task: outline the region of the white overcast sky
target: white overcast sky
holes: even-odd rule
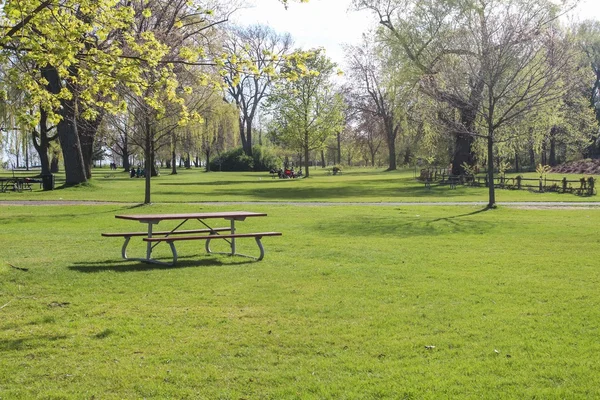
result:
[[[350,10],[351,0],[311,0],[307,3],[299,3],[291,1],[286,11],[279,0],[246,0],[255,7],[238,10],[234,15],[233,20],[244,25],[259,23],[269,25],[279,33],[288,32],[292,35],[296,46],[306,49],[318,47],[324,47],[329,57],[343,67],[344,55],[342,44],[358,44],[361,39],[361,35],[377,22],[369,12],[357,12]],[[600,0],[582,0],[576,12],[576,18],[583,19],[595,19],[600,20]]]
[[[356,12],[349,10],[351,0],[311,0],[307,3],[298,3],[290,0],[287,11],[279,0],[247,0],[255,7],[238,10],[234,15],[234,21],[244,24],[260,23],[270,26],[279,33],[288,32],[292,35],[296,47],[307,49],[319,47],[324,47],[328,56],[341,65],[344,59],[342,43],[356,44],[360,42],[362,33],[375,23],[372,15],[366,12]]]

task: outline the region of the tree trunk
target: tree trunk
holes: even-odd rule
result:
[[[246,119],[246,126],[245,145],[244,150],[245,154],[251,157],[253,156],[252,145],[252,124],[250,119]]]
[[[396,139],[398,127],[394,128],[393,118],[391,116],[385,119],[384,124],[386,132],[386,141],[388,148],[388,153],[389,161],[388,159],[389,166],[387,170],[389,171],[397,169],[396,152]]]
[[[144,204],[151,204],[151,172],[152,150],[153,132],[152,128],[150,124],[150,118],[146,115],[145,122],[145,146],[144,150],[145,158],[144,168],[145,172],[145,191]]]
[[[309,157],[309,144],[308,146],[309,140],[309,135],[307,131],[305,131],[305,140],[304,151],[305,169],[305,173],[304,175],[307,179],[309,176],[309,167],[308,163]]]
[[[95,137],[101,122],[104,115],[104,111],[100,111],[97,117],[92,120],[86,120],[78,116],[76,119],[79,138],[81,144],[82,154],[86,176],[88,180],[92,177],[93,155]]]
[[[76,122],[76,105],[74,100],[61,100],[61,107],[60,112],[62,119],[57,126],[57,132],[62,151],[65,171],[65,185],[74,185],[87,182],[84,163]],[[59,94],[62,88],[62,83],[57,71],[54,67],[49,65],[41,69],[42,76],[48,81],[47,89],[54,94]]]
[[[487,165],[488,187],[489,196],[487,208],[495,208],[495,193],[494,178],[493,147],[494,143],[493,138],[493,131],[490,130],[488,133],[487,142],[487,158],[488,160]]]
[[[87,176],[76,124],[74,112],[74,101],[63,101],[63,109],[61,113],[64,118],[58,123],[57,128],[58,135],[62,150],[66,178],[65,185],[75,185],[87,182]]]
[[[541,156],[541,164],[543,165],[547,165],[547,148],[546,141],[545,139],[542,143]]]
[[[173,175],[177,174],[176,152],[176,148],[177,140],[175,130],[171,134],[171,144],[172,148],[171,161],[172,168],[171,173]]]
[[[337,135],[337,159],[340,164],[341,164],[341,132],[338,132]]]
[[[131,167],[130,161],[129,161],[128,140],[127,134],[125,133],[123,140],[122,156],[123,168],[125,171],[129,171]]]
[[[50,163],[50,172],[53,173],[58,173],[59,171],[59,160],[57,156],[57,153],[53,153],[52,159]]]
[[[41,175],[48,175],[51,173],[50,162],[48,154],[49,146],[51,141],[56,138],[48,138],[47,119],[47,112],[40,108],[40,131],[33,134],[33,144],[38,154],[40,159],[41,171]]]
[[[324,150],[321,150],[321,162],[322,168],[325,168],[326,164],[325,166],[325,157]]]
[[[549,159],[548,161],[550,166],[555,166],[557,165],[556,152],[556,136],[558,129],[557,127],[552,127],[551,131],[550,132],[550,140]]]
[[[404,165],[410,165],[411,152],[410,147],[407,146],[407,147],[404,154],[404,159],[403,161]]]

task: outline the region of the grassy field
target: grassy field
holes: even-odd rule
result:
[[[311,171],[311,179],[289,180],[272,179],[268,173],[205,173],[198,170],[180,170],[177,175],[164,174],[152,179],[152,201],[161,203],[172,202],[282,201],[293,202],[436,202],[457,201],[462,202],[487,201],[487,188],[459,186],[455,191],[446,186],[433,186],[429,189],[415,179],[415,170],[405,170],[386,172],[380,169],[350,169],[340,176],[327,175],[325,170],[318,168]],[[144,179],[130,178],[127,173],[106,169],[94,169],[94,177],[88,185],[63,190],[64,176],[57,175],[58,190],[43,192],[36,183],[32,192],[14,193],[0,193],[0,200],[108,200],[130,202],[143,202]],[[497,202],[528,201],[559,201],[564,202],[599,201],[599,196],[578,196],[570,194],[539,193],[522,190],[497,190]],[[562,179],[562,175],[549,175],[553,178]],[[2,176],[12,176],[11,172],[5,171]],[[536,173],[529,173],[525,177],[535,177]],[[21,172],[24,177],[33,173]],[[568,179],[580,179],[578,175]]]
[[[356,171],[339,177],[320,176],[304,181],[280,181],[253,174],[202,174],[197,181],[192,173],[156,180],[155,202],[165,198],[170,204],[79,206],[0,206],[0,399],[176,399],[371,399],[508,398],[571,399],[600,397],[600,349],[599,236],[600,209],[519,209],[502,207],[489,211],[473,206],[310,205],[262,204],[238,205],[171,204],[205,200],[382,201],[389,199],[443,200],[442,191],[404,194],[402,183],[410,190],[412,174]],[[205,254],[198,242],[178,245],[181,262],[173,268],[120,260],[120,239],[100,238],[100,232],[139,229],[135,222],[116,220],[114,214],[149,212],[221,211],[242,209],[269,213],[268,218],[258,218],[238,224],[245,231],[278,230],[285,236],[264,239],[266,258],[260,262]],[[0,194],[0,200],[70,198],[122,201],[142,198],[140,180],[97,178],[90,186],[46,192]],[[442,189],[458,200],[472,199],[473,191]],[[542,194],[539,198],[560,201],[578,196]],[[251,242],[242,242],[241,252],[255,252]],[[143,253],[141,242],[136,242],[129,253]],[[181,185],[159,185],[181,180]],[[164,248],[157,255],[168,256]]]

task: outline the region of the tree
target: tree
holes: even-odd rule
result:
[[[287,62],[285,56],[290,53],[292,42],[290,34],[278,34],[269,27],[261,25],[256,25],[248,27],[238,27],[231,30],[225,43],[225,49],[231,55],[225,64],[226,72],[224,79],[228,96],[239,109],[239,133],[245,155],[252,156],[253,134],[253,123],[262,100],[268,95],[268,91],[276,77],[275,72]],[[240,64],[240,60],[246,60],[245,63]]]
[[[355,110],[364,113],[369,113],[380,119],[388,148],[388,170],[395,170],[397,166],[397,153],[396,149],[397,139],[403,122],[406,118],[406,111],[409,107],[406,97],[411,91],[411,85],[408,80],[402,78],[402,63],[395,58],[389,58],[390,53],[375,47],[373,37],[365,36],[362,46],[351,46],[347,48],[349,71],[349,75],[351,79],[350,90],[354,99],[352,103]]]
[[[301,153],[305,162],[305,176],[309,177],[308,159],[310,151],[322,148],[327,138],[336,134],[343,126],[343,102],[340,94],[335,91],[332,81],[332,77],[336,72],[336,65],[327,58],[321,51],[317,49],[306,61],[306,67],[311,71],[296,80],[283,81],[275,90],[268,102],[273,118],[270,131],[276,143],[281,143]]]
[[[384,30],[380,31],[382,38],[391,50],[401,52],[408,61],[413,71],[421,75],[423,79],[421,89],[430,96],[447,104],[458,112],[459,125],[466,129],[450,130],[455,139],[453,154],[453,173],[458,175],[463,172],[463,164],[474,165],[474,160],[472,148],[474,137],[467,132],[474,132],[484,84],[479,74],[464,76],[461,83],[464,89],[460,94],[446,90],[444,72],[455,73],[452,61],[458,56],[472,51],[471,47],[477,45],[462,35],[470,17],[473,2],[465,1],[437,0],[354,0],[355,8],[368,10],[376,14]]]
[[[573,66],[569,61],[571,54],[565,42],[557,37],[557,7],[545,0],[526,1],[516,0],[441,1],[411,0],[405,10],[400,9],[400,1],[357,1],[357,3],[378,13],[382,25],[387,29],[389,43],[399,47],[422,75],[420,86],[422,91],[449,107],[439,113],[443,122],[457,137],[452,173],[461,172],[460,163],[473,164],[473,139],[479,137],[485,139],[489,188],[488,208],[495,206],[495,192],[493,182],[495,144],[504,139],[499,135],[510,135],[509,127],[544,105],[557,101],[574,86],[567,79]],[[454,109],[460,114],[456,118]]]
[[[587,21],[578,26],[577,37],[577,41],[586,56],[586,61],[591,68],[594,74],[594,78],[588,96],[591,107],[594,109],[597,122],[600,124],[600,21]],[[593,138],[592,142],[586,150],[585,156],[597,158],[600,157],[600,135],[596,133]]]

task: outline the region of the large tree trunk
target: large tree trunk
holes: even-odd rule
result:
[[[80,140],[86,176],[89,180],[92,176],[92,173],[94,145],[96,134],[104,116],[104,112],[100,110],[96,118],[92,120],[86,120],[78,116],[76,118],[79,137]]]
[[[36,150],[38,154],[40,159],[41,169],[41,174],[42,176],[51,174],[50,162],[48,153],[50,142],[56,139],[56,137],[48,137],[47,118],[47,113],[44,109],[40,109],[40,132],[34,132],[33,137],[34,138],[33,143]]]
[[[461,126],[467,131],[465,132],[455,132],[455,145],[452,163],[452,175],[462,175],[465,173],[464,164],[471,166],[473,166],[475,162],[472,146],[474,142],[474,137],[469,133],[474,131],[476,115],[476,111],[472,109],[460,109]],[[487,163],[491,163],[493,168],[493,159],[489,159]]]
[[[246,119],[246,129],[245,142],[244,153],[247,155],[251,157],[253,156],[252,147],[252,120],[250,119]]]
[[[87,182],[84,163],[76,122],[76,106],[74,100],[61,100],[61,108],[60,112],[62,119],[57,126],[57,132],[63,155],[65,171],[65,185],[74,185]],[[48,89],[52,94],[59,94],[62,88],[62,83],[57,71],[54,67],[49,65],[41,69],[42,76],[48,81]]]
[[[129,171],[131,167],[129,159],[128,142],[127,132],[126,134],[125,132],[124,138],[122,152],[122,161],[124,170],[129,172]]]

